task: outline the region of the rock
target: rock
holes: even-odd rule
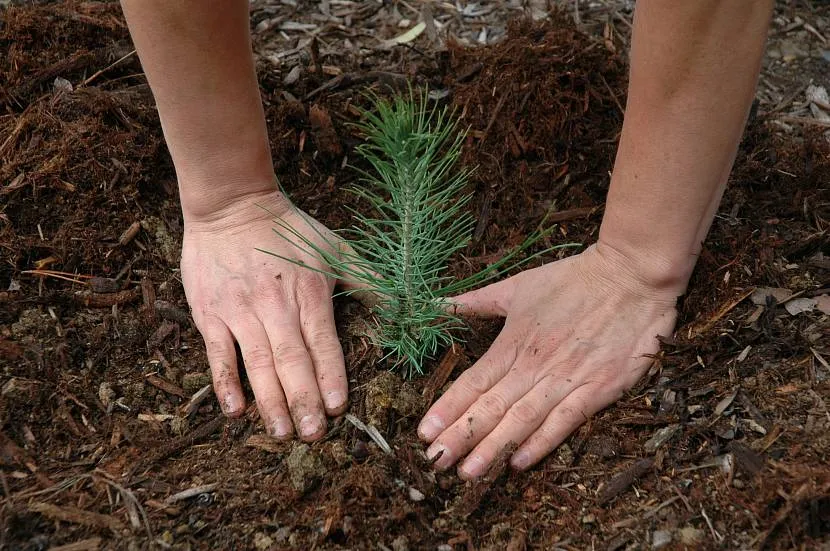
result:
[[[408,492],[409,497],[411,501],[418,502],[425,500],[425,495],[417,489],[413,487],[409,487]]]
[[[166,225],[160,218],[153,216],[149,216],[141,221],[141,226],[148,234],[154,238],[159,248],[160,256],[171,266],[178,266],[180,254],[177,241],[169,232]]]
[[[324,465],[318,454],[312,450],[310,446],[304,443],[296,443],[286,461],[291,483],[295,490],[301,493],[305,493],[324,472]]]
[[[367,385],[366,396],[365,401],[367,420],[369,424],[377,428],[386,426],[389,410],[392,409],[397,399],[402,386],[402,380],[394,374],[388,371],[384,371],[371,380]]]
[[[655,549],[660,549],[672,542],[672,536],[671,532],[664,530],[658,530],[653,533],[652,548]]]
[[[399,536],[392,542],[391,547],[393,551],[409,551],[408,540],[405,536]]]
[[[271,548],[274,544],[274,540],[263,532],[256,532],[253,537],[253,542],[256,549],[260,551],[264,551]]]
[[[700,542],[703,538],[704,532],[701,530],[689,525],[682,528],[679,532],[680,540],[683,545],[690,546],[694,546]]]
[[[112,409],[112,406],[117,396],[116,392],[112,387],[110,383],[106,382],[102,382],[99,386],[98,392],[98,396],[102,404],[106,409],[109,413]]]
[[[193,372],[187,373],[182,377],[182,387],[187,393],[192,394],[199,390],[205,386],[212,384],[212,380],[211,375],[207,372]]]
[[[404,382],[401,387],[399,392],[392,404],[394,410],[403,417],[409,417],[420,416],[423,412],[426,405],[425,399],[420,393],[415,390],[414,385],[408,382]]]

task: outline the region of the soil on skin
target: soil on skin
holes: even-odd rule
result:
[[[818,308],[792,315],[786,301],[827,296],[829,284],[830,146],[821,134],[775,135],[766,120],[751,119],[726,196],[681,306],[679,324],[645,379],[615,406],[594,417],[536,469],[522,475],[498,468],[476,485],[431,469],[415,431],[419,418],[446,383],[431,377],[405,383],[390,374],[362,333],[367,311],[353,301],[337,300],[338,326],[349,370],[351,415],[374,422],[393,450],[387,454],[345,418],[331,420],[328,436],[311,446],[267,439],[253,406],[241,420],[225,421],[212,394],[192,404],[209,382],[202,340],[191,323],[177,267],[182,228],[174,175],[150,93],[135,55],[94,76],[133,49],[117,4],[67,2],[45,6],[10,7],[0,12],[0,467],[0,549],[45,549],[84,540],[82,548],[433,549],[569,549],[722,548],[819,549],[830,535],[830,318]],[[513,23],[505,42],[473,51],[455,45],[410,75],[416,83],[444,90],[469,129],[463,161],[476,166],[473,207],[479,222],[472,247],[451,268],[460,275],[496,259],[550,214],[560,225],[556,241],[595,242],[625,99],[625,65],[601,40],[581,34],[562,16],[545,23]],[[356,120],[366,87],[386,95],[412,67],[390,64],[371,76],[365,67],[343,67],[367,79],[332,86],[301,101],[330,78],[310,72],[289,87],[265,65],[259,67],[277,175],[299,206],[333,228],[349,223],[343,206],[355,202],[344,189],[356,176],[343,162],[360,138],[347,123]],[[476,323],[465,345],[442,360],[455,363],[449,381],[480,356],[498,332],[497,323]],[[754,288],[789,289],[760,294]]]

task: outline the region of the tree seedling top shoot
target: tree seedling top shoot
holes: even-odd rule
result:
[[[362,179],[349,191],[368,202],[372,214],[365,215],[350,208],[355,221],[353,227],[336,232],[344,241],[339,243],[324,235],[312,223],[307,224],[328,246],[323,247],[313,242],[297,229],[276,218],[275,232],[305,252],[319,256],[331,269],[326,275],[347,281],[373,294],[374,342],[387,352],[386,356],[410,376],[423,373],[424,362],[457,339],[457,330],[464,325],[453,312],[449,298],[506,272],[551,249],[577,245],[559,245],[517,261],[519,255],[555,228],[538,229],[498,261],[470,276],[457,281],[446,273],[451,256],[469,245],[474,228],[474,219],[465,209],[472,196],[465,190],[471,170],[454,168],[460,154],[464,133],[459,131],[457,122],[445,108],[430,107],[426,93],[416,98],[411,91],[408,97],[400,96],[391,101],[373,98],[373,110],[363,110],[363,122],[355,124],[365,136],[365,141],[355,151],[368,162],[368,170],[359,170]],[[300,261],[269,253],[293,263],[308,267]]]

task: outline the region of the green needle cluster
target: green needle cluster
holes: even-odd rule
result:
[[[417,98],[411,93],[388,101],[375,98],[373,108],[363,112],[363,122],[356,124],[366,139],[355,151],[368,163],[368,169],[359,171],[362,179],[350,191],[367,202],[372,213],[367,215],[350,208],[355,221],[354,227],[336,232],[348,247],[324,237],[325,246],[321,246],[280,220],[275,232],[306,252],[317,255],[332,269],[326,274],[355,284],[372,293],[375,299],[373,341],[387,352],[386,356],[410,376],[423,373],[424,363],[458,338],[456,334],[463,324],[452,312],[450,297],[498,276],[542,253],[514,262],[516,257],[553,229],[538,230],[498,261],[479,272],[458,281],[446,273],[450,258],[469,244],[475,221],[466,208],[472,196],[466,189],[471,170],[455,170],[464,137],[452,115],[444,108],[430,107],[426,93]],[[299,261],[281,257],[296,264],[308,266]]]

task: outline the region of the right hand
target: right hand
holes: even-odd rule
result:
[[[278,191],[237,197],[220,211],[209,216],[185,217],[181,270],[184,287],[196,325],[204,339],[216,394],[224,413],[234,418],[245,411],[245,400],[240,384],[234,340],[238,343],[259,411],[269,435],[281,439],[291,438],[294,428],[303,440],[314,441],[326,432],[326,415],[338,415],[346,410],[348,392],[343,353],[336,333],[331,295],[336,282],[330,277],[256,250],[260,248],[290,258],[300,260],[310,267],[327,271],[331,269],[317,257],[307,254],[273,232],[275,216],[320,246],[328,246],[321,235],[334,244],[336,237],[328,229],[299,211]]]

